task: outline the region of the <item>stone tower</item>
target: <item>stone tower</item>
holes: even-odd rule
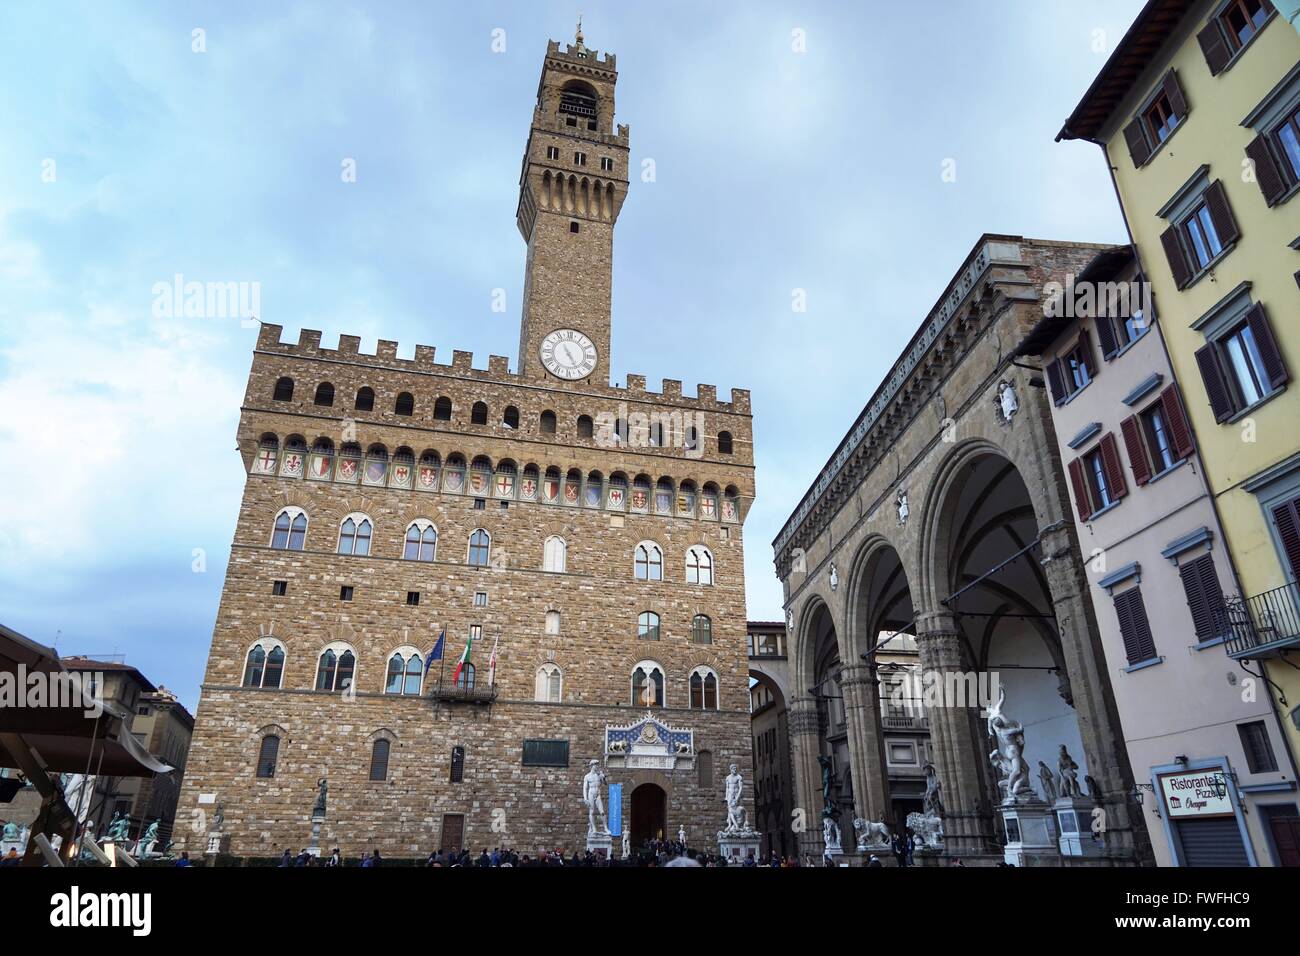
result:
[[[560,51],[558,42],[550,41],[545,55],[521,176],[517,224],[528,246],[519,358],[519,372],[529,380],[590,381],[603,386],[609,382],[613,229],[628,188],[628,126],[614,126],[616,58],[585,47],[580,27],[574,44]]]

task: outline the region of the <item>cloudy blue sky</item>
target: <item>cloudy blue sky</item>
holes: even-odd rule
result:
[[[244,479],[233,440],[255,332],[230,319],[154,318],[152,286],[172,279],[260,282],[262,317],[286,329],[318,328],[329,345],[343,332],[397,340],[404,356],[418,343],[515,357],[525,248],[514,226],[518,174],[546,39],[569,40],[580,9],[589,46],[618,53],[618,120],[631,125],[632,161],[655,160],[656,182],[634,182],[615,235],[613,376],[666,377],[752,390],[759,497],[745,527],[750,617],[779,618],[781,599],[769,542],[982,231],[1074,240],[1122,241],[1122,225],[1098,149],[1052,138],[1141,5],[1140,0],[939,0],[935,2],[495,3],[100,3],[9,2],[0,7],[0,440],[0,621],[65,653],[120,654],[195,705]],[[507,313],[490,310],[495,288],[507,289]],[[806,289],[807,312],[791,311],[793,289]],[[356,160],[357,182],[342,182],[341,163]],[[495,29],[504,30],[505,52],[491,49]],[[206,571],[193,570],[195,548],[206,553]],[[955,182],[940,175],[955,160]]]

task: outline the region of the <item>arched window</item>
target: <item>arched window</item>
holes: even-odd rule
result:
[[[385,682],[385,694],[417,696],[421,693],[423,673],[423,658],[418,649],[408,646],[396,649],[389,658]]]
[[[585,489],[584,503],[586,507],[600,507],[603,499],[604,479],[601,471],[592,471],[587,477]]]
[[[352,685],[355,671],[355,655],[351,648],[342,644],[328,646],[323,652],[318,660],[317,690],[332,691],[344,691]]]
[[[561,612],[557,610],[550,610],[546,612],[545,623],[545,633],[551,635],[557,635],[561,633]]]
[[[466,662],[461,669],[455,685],[457,689],[464,690],[473,690],[475,685],[475,668],[472,663]]]
[[[477,529],[470,535],[467,562],[473,566],[487,567],[490,561],[490,537],[487,531],[483,529]]]
[[[358,390],[355,400],[354,405],[356,411],[372,411],[374,407],[375,395],[374,390],[368,386],[364,386]]]
[[[710,551],[702,545],[697,545],[688,549],[686,563],[687,583],[702,585],[713,585],[713,558]]]
[[[535,700],[543,702],[562,702],[562,672],[560,667],[552,663],[548,663],[541,666],[536,673]]]
[[[355,513],[346,517],[340,527],[338,550],[339,554],[364,556],[369,555],[372,532],[372,525],[370,520],[365,514]]]
[[[696,511],[697,493],[695,483],[687,479],[679,484],[677,499],[677,512],[679,516],[688,517],[694,516]]]
[[[450,397],[442,396],[436,400],[434,410],[434,420],[447,421],[451,420],[452,414],[452,403]]]
[[[660,637],[660,618],[657,613],[647,611],[641,613],[638,618],[638,640],[658,641]]]
[[[662,551],[658,545],[650,540],[639,543],[635,551],[634,570],[636,580],[658,581],[662,580]]]
[[[373,742],[369,776],[370,781],[386,781],[390,751],[390,741],[385,738],[378,738]]]
[[[725,490],[721,505],[721,516],[724,521],[735,521],[738,517],[738,509],[739,491],[733,486],[728,486]]]
[[[485,402],[475,402],[472,407],[471,418],[471,424],[480,425],[486,425],[488,418],[488,407]]]
[[[276,518],[271,545],[273,549],[303,551],[308,521],[306,514],[301,508],[289,507],[280,511]]]
[[[630,501],[632,511],[644,513],[649,509],[652,491],[649,476],[643,474],[637,476],[633,483]]]
[[[273,401],[287,402],[292,400],[294,388],[294,382],[292,378],[286,377],[281,377],[276,382],[273,393]]]
[[[504,410],[502,422],[505,427],[512,430],[517,430],[519,426],[519,410],[513,406],[509,406]]]
[[[633,669],[631,681],[632,705],[640,707],[664,706],[664,673],[660,665],[652,661],[643,661]]]
[[[694,709],[718,709],[718,679],[716,673],[710,668],[701,666],[696,668],[692,671],[689,679],[690,689],[690,697],[689,708]]]
[[[654,511],[659,514],[672,514],[674,489],[672,479],[665,477],[661,477],[656,484],[654,500]]]
[[[256,776],[260,778],[273,778],[276,770],[280,740],[279,735],[269,734],[262,738],[256,767]]]
[[[413,415],[415,405],[413,396],[407,392],[402,392],[397,396],[394,409],[396,414],[400,416],[409,416]]]
[[[692,634],[691,639],[693,643],[702,644],[712,644],[712,634],[711,619],[706,615],[698,614],[693,617],[692,624]]]
[[[543,570],[549,572],[562,573],[566,571],[567,548],[565,540],[558,536],[552,536],[547,538],[544,544],[544,551]]]
[[[403,559],[430,562],[434,561],[436,557],[437,531],[435,526],[427,519],[416,519],[408,527],[405,539]]]
[[[591,439],[593,435],[593,421],[591,417],[586,415],[580,415],[577,421],[577,434],[579,438]]]
[[[485,456],[476,456],[470,465],[469,478],[469,492],[474,495],[486,495],[490,492],[492,473],[492,465],[490,459]]]
[[[325,407],[332,407],[334,400],[334,387],[331,383],[325,382],[319,384],[316,390],[314,401],[314,405]]]
[[[720,431],[717,437],[717,449],[719,454],[724,455],[729,455],[733,454],[733,439],[731,433],[727,431]]]
[[[284,645],[277,640],[265,638],[254,645],[248,652],[243,681],[243,687],[275,689],[280,688],[285,658]]]
[[[443,487],[447,491],[453,493],[463,493],[465,489],[466,465],[464,457],[457,453],[452,453],[447,459],[444,471]]]
[[[540,420],[540,432],[543,434],[556,434],[556,416],[554,412],[550,410],[546,410],[541,413]]]

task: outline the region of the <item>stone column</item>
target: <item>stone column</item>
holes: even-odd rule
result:
[[[872,821],[884,821],[893,833],[895,821],[891,817],[890,793],[882,732],[878,682],[873,667],[865,664],[842,667],[840,684],[843,690],[848,733],[855,816]],[[848,844],[849,837],[845,835],[844,842]]]
[[[985,853],[993,851],[992,807],[987,790],[988,748],[983,745],[985,735],[981,721],[979,701],[952,700],[942,691],[946,688],[967,686],[966,675],[973,673],[974,667],[951,611],[921,613],[917,619],[917,637],[919,660],[926,697],[934,762],[941,785],[945,811],[944,826],[945,852],[954,855]]]
[[[794,833],[798,854],[807,854],[820,864],[823,850],[821,819],[822,800],[821,795],[821,772],[817,757],[820,753],[820,740],[816,699],[805,696],[793,698],[790,704],[788,721],[791,762],[794,776],[793,787],[794,810],[803,810],[803,831]]]
[[[1072,521],[1060,521],[1042,530],[1041,561],[1050,587],[1067,672],[1061,695],[1074,707],[1084,748],[1087,775],[1099,786],[1101,794],[1087,793],[1099,801],[1105,814],[1098,819],[1105,845],[1105,855],[1119,863],[1154,863],[1146,827],[1135,820],[1129,795],[1133,789],[1133,776],[1124,737],[1105,665],[1104,651],[1096,624],[1083,564]]]

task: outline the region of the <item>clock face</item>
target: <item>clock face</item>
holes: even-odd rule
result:
[[[578,380],[586,377],[594,370],[598,357],[597,349],[590,339],[580,332],[570,329],[557,329],[546,335],[540,346],[539,355],[544,367],[553,375],[564,380]]]

